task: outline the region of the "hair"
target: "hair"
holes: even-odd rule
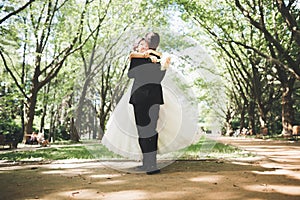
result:
[[[158,33],[152,32],[150,32],[145,35],[145,39],[149,46],[149,50],[150,49],[156,50],[160,42],[160,37]]]
[[[141,41],[145,40],[145,38],[140,37],[136,39],[133,45],[133,51],[137,51],[138,45],[139,45]]]

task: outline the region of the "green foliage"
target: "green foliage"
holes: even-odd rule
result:
[[[295,116],[295,121],[293,125],[300,125],[300,81],[296,82],[296,83],[294,95],[294,99],[295,103],[294,102]]]
[[[74,44],[74,49],[78,48],[78,51],[69,53],[63,65],[50,82],[39,89],[35,111],[35,117],[34,126],[39,127],[42,115],[46,115],[44,127],[57,134],[57,138],[67,139],[71,119],[76,109],[77,91],[81,89],[84,82],[94,73],[94,80],[90,82],[89,94],[85,96],[87,99],[101,101],[99,106],[95,108],[95,114],[104,126],[112,110],[122,95],[127,84],[127,80],[124,75],[128,62],[127,57],[134,39],[148,31],[160,32],[161,38],[160,50],[169,53],[179,52],[184,49],[192,49],[200,45],[205,46],[216,62],[215,66],[193,60],[191,55],[181,57],[185,62],[181,67],[182,71],[189,68],[184,75],[197,74],[193,85],[196,89],[198,99],[203,109],[203,116],[201,121],[206,121],[205,117],[217,110],[216,114],[224,118],[223,108],[216,108],[223,103],[234,109],[234,121],[240,121],[241,107],[246,101],[254,98],[254,83],[259,83],[263,91],[259,96],[264,104],[270,100],[267,107],[267,118],[271,127],[280,128],[281,119],[280,90],[278,83],[278,74],[272,62],[264,59],[256,53],[241,46],[238,42],[252,47],[265,54],[270,55],[270,42],[266,41],[266,35],[250,24],[244,13],[237,8],[236,1],[190,0],[158,0],[142,1],[138,0],[124,1],[119,0],[107,1],[94,0],[89,2],[84,13],[83,24],[79,28],[79,20],[85,4],[75,0],[65,1],[58,1],[58,6],[54,8],[55,2],[38,0],[33,2],[30,6],[5,21],[0,27],[0,49],[4,54],[8,65],[16,79],[14,80],[0,61],[0,84],[0,118],[3,132],[18,131],[12,128],[21,126],[21,116],[25,113],[22,109],[31,95],[35,73],[44,70],[37,79],[42,82],[52,72],[56,70],[53,66],[60,62],[62,50],[73,43],[73,39],[78,33],[77,29],[83,34]],[[299,54],[299,47],[293,40],[291,31],[273,1],[259,2],[264,5],[262,10],[257,9],[259,0],[240,0],[242,5],[254,19],[264,24],[266,28],[283,47],[286,53],[282,54],[273,46],[274,55],[278,55],[278,59],[288,66],[287,61],[282,58],[287,54],[294,60]],[[5,0],[0,3],[2,18],[23,5],[27,1]],[[299,90],[296,86],[293,95],[295,115],[295,123],[299,123]],[[299,9],[294,3],[290,8],[290,12],[295,19],[299,19]],[[259,77],[250,74],[252,61],[259,73]],[[228,90],[226,99],[220,92],[224,85]],[[255,112],[256,123],[258,122],[259,110],[256,105]],[[207,74],[214,74],[216,78],[212,80],[207,80]],[[41,46],[37,46],[38,41],[45,41]],[[52,16],[46,13],[56,9]],[[200,53],[197,51],[194,56],[199,57]],[[52,21],[51,26],[48,26],[50,17]],[[40,67],[36,65],[41,58]],[[190,42],[185,38],[194,38]],[[205,72],[205,77],[198,71]],[[207,61],[211,57],[206,55]],[[16,80],[21,87],[17,87]],[[97,28],[98,30],[88,37]],[[45,37],[41,38],[43,31]]]
[[[20,142],[22,139],[22,128],[20,123],[19,122],[19,115],[21,111],[21,109],[19,97],[15,87],[10,82],[6,81],[4,81],[6,77],[6,74],[2,74],[4,75],[0,78],[0,134],[4,134],[8,140],[10,140]],[[0,73],[1,75],[1,70]]]
[[[6,139],[10,141],[12,141],[21,142],[23,137],[22,131],[22,127],[21,127],[14,121],[10,119],[7,119],[3,120],[3,118],[0,122],[0,134],[4,134]]]
[[[70,133],[68,131],[66,126],[64,125],[60,125],[62,126],[56,127],[56,129],[54,131],[55,139],[59,141],[69,140],[70,138]]]
[[[195,32],[202,28],[213,41],[210,45],[215,51],[218,57],[218,65],[224,69],[223,78],[227,79],[226,85],[229,92],[226,104],[235,104],[231,106],[235,109],[233,117],[235,121],[240,122],[245,118],[250,117],[254,118],[258,127],[260,124],[259,117],[263,117],[266,123],[276,132],[280,132],[281,114],[280,92],[282,89],[278,83],[281,77],[286,76],[290,76],[290,72],[282,69],[276,70],[276,64],[264,59],[267,55],[278,60],[283,64],[289,63],[286,67],[294,65],[291,60],[297,61],[299,54],[299,47],[293,34],[289,26],[283,13],[280,13],[276,4],[272,1],[261,2],[256,0],[225,1],[214,1],[210,0],[198,1],[193,1],[177,0],[176,2],[181,9],[183,19],[187,21],[191,21],[195,23]],[[299,7],[297,8],[295,3],[291,4],[286,8],[291,15],[295,19],[299,18]],[[249,108],[248,101],[257,100],[255,109],[255,116],[247,113]],[[252,67],[258,69],[259,74],[252,74]],[[245,10],[243,12],[237,5],[238,1]],[[300,111],[296,109],[296,115]],[[268,38],[273,37],[272,41]],[[257,23],[256,27],[253,21]],[[283,84],[286,82],[281,80]],[[263,29],[258,29],[263,26]],[[193,34],[197,37],[199,35]]]

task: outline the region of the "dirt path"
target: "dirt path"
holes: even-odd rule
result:
[[[206,200],[210,199],[235,200],[245,199],[253,200],[270,199],[275,200],[280,199],[300,199],[300,147],[299,143],[278,142],[248,139],[224,138],[220,138],[219,141],[238,146],[259,156],[248,159],[222,160],[190,161],[177,161],[170,165],[162,169],[162,173],[155,175],[149,175],[116,171],[108,167],[106,163],[102,162],[88,161],[62,161],[45,164],[32,163],[34,164],[8,165],[0,162],[0,199],[84,199],[141,200],[176,199],[185,200],[202,199]]]

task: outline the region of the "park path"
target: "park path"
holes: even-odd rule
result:
[[[284,175],[295,178],[300,180],[300,141],[290,141],[270,140],[256,139],[252,138],[236,137],[222,137],[217,140],[220,142],[234,146],[249,152],[255,155],[259,160],[259,165],[266,168],[275,170],[269,173]]]
[[[102,162],[94,161],[64,160],[41,164],[37,163],[4,166],[0,167],[0,199],[42,199],[49,200],[56,199],[61,200],[70,199],[91,200],[89,199],[110,200],[200,200],[263,200],[268,199],[277,200],[300,200],[300,142],[277,141],[242,138],[235,138],[219,137],[218,142],[233,145],[252,153],[254,157],[212,160],[186,161],[177,161],[162,169],[162,173],[150,176],[143,173],[128,173],[112,169]]]
[[[267,158],[270,162],[277,163],[277,167],[287,167],[291,169],[300,169],[299,165],[300,163],[300,141],[289,141],[271,140],[267,140],[251,138],[228,137],[221,137],[216,140],[225,144],[229,144],[233,146],[237,146],[239,148],[260,156]]]

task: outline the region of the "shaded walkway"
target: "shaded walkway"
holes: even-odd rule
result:
[[[292,170],[296,173],[300,172],[300,141],[281,141],[267,140],[248,138],[235,138],[223,137],[218,139],[218,141],[224,143],[236,146],[241,149],[243,149],[256,155],[262,157],[261,166],[268,168]]]
[[[239,146],[258,155],[249,159],[221,160],[191,161],[177,161],[162,170],[161,174],[151,176],[143,174],[135,174],[117,171],[107,167],[106,163],[89,160],[82,161],[78,160],[65,160],[44,164],[37,163],[0,167],[0,181],[1,199],[73,199],[134,200],[160,200],[165,199],[192,200],[207,199],[238,200],[251,200],[276,199],[295,200],[300,198],[299,154],[299,144],[281,143],[257,140],[226,138],[220,138],[219,141]]]
[[[236,146],[260,157],[259,161],[255,163],[265,168],[269,169],[274,171],[265,172],[261,172],[258,174],[283,175],[287,177],[298,179],[300,181],[300,141],[283,141],[267,140],[248,138],[235,138],[223,137],[218,139],[218,141],[224,143]],[[296,189],[300,192],[300,187]]]

